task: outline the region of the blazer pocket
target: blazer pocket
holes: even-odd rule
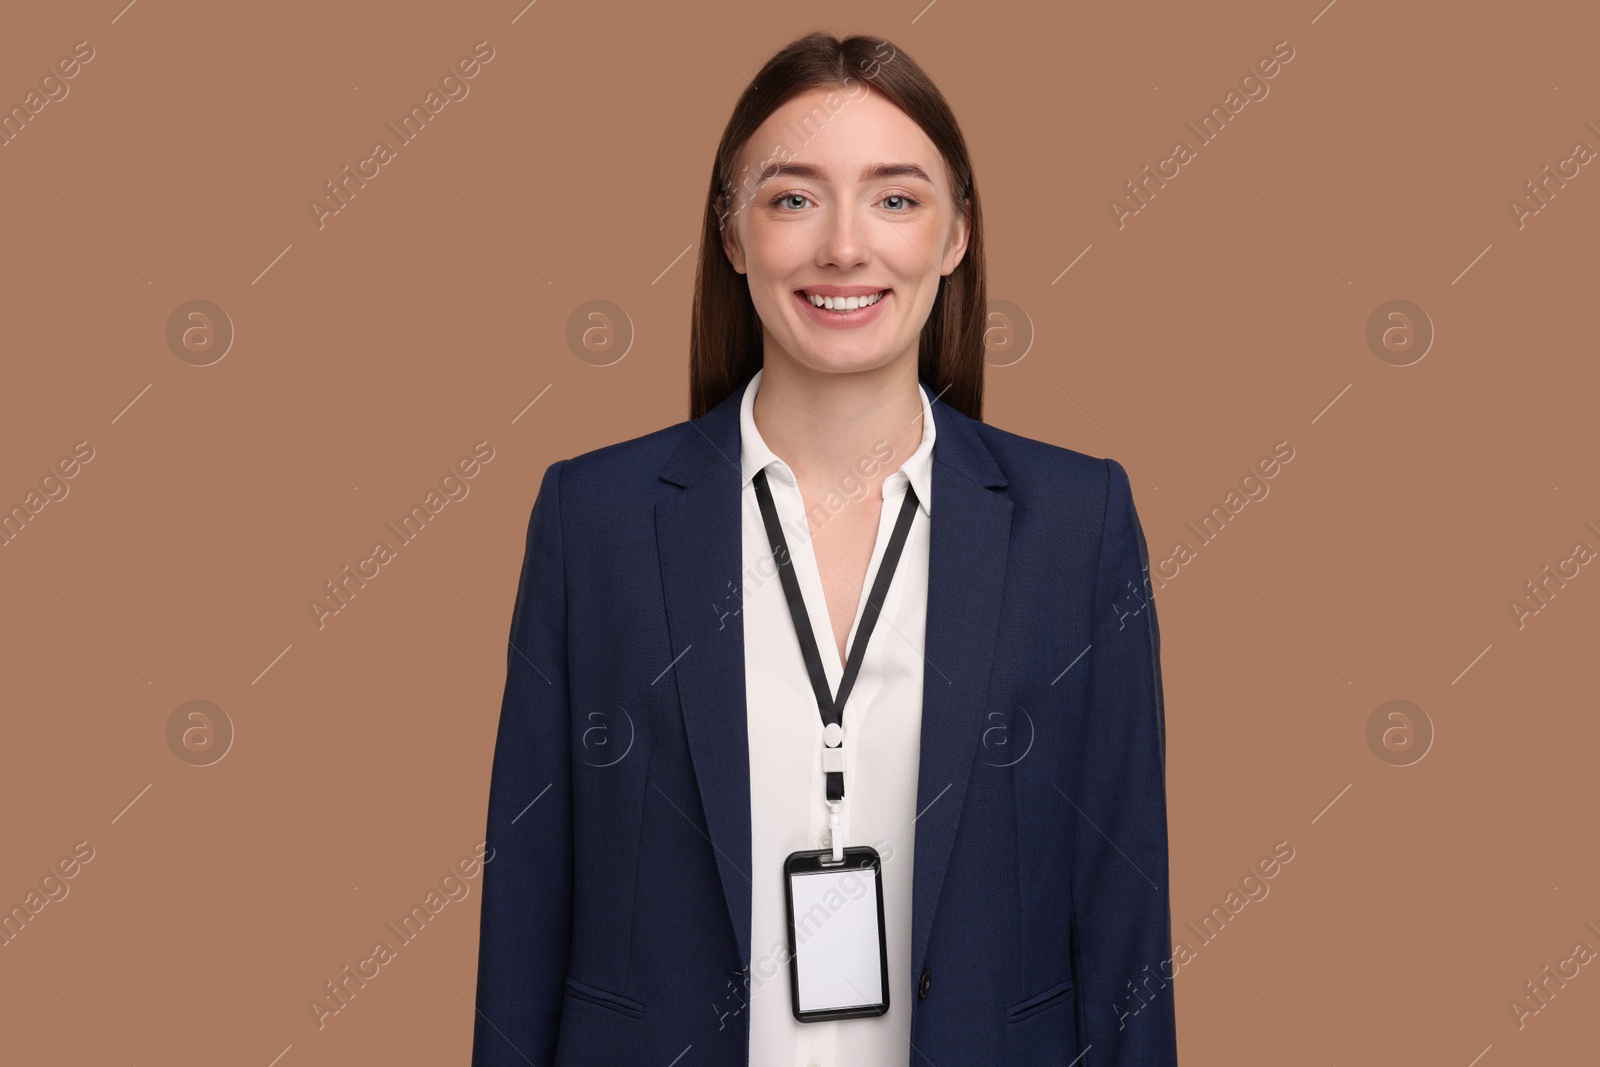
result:
[[[626,997],[582,982],[568,974],[565,979],[568,995],[612,1010],[632,1018],[641,1018],[645,1013],[645,1005]]]
[[[1069,979],[1051,986],[1039,993],[1029,997],[1009,1008],[1007,1012],[1007,1023],[1014,1023],[1022,1021],[1068,1000],[1073,988],[1073,982]]]

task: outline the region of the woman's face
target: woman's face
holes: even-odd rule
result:
[[[940,277],[956,269],[966,248],[967,224],[956,207],[948,169],[934,144],[915,122],[885,98],[858,82],[852,92],[823,88],[799,94],[773,113],[749,140],[734,171],[735,194],[722,225],[723,245],[735,270],[747,275],[752,300],[763,325],[765,359],[787,357],[819,372],[871,370],[905,357],[916,363],[920,333],[936,298]],[[871,305],[843,311],[816,307],[814,297],[829,296],[836,307],[855,294],[858,304],[882,293]]]

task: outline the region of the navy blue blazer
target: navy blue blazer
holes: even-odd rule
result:
[[[740,388],[704,416],[550,465],[532,510],[513,616],[489,795],[472,1063],[477,1067],[746,1066],[752,887],[783,872],[752,869],[741,581]],[[991,427],[935,400],[929,581],[914,870],[905,875],[886,862],[882,876],[914,878],[908,1065],[1158,1067],[1176,1063],[1160,645],[1144,540],[1124,466]],[[790,983],[787,966],[766,980]]]

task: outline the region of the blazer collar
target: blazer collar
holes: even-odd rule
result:
[[[752,871],[748,736],[740,586],[742,571],[742,487],[740,406],[748,381],[700,418],[684,423],[690,428],[661,470],[659,478],[684,490],[657,503],[655,520],[673,666],[656,684],[676,684],[704,814],[743,967],[751,965],[751,893],[758,878],[776,884],[782,871]],[[936,430],[931,469],[931,496],[940,506],[930,516],[929,589],[913,879],[912,975],[920,973],[980,737],[1000,613],[1013,503],[997,490],[1009,483],[970,417],[932,398]],[[885,877],[898,875],[889,861]]]

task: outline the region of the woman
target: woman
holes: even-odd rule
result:
[[[1159,635],[1143,538],[1124,467],[981,423],[985,295],[979,199],[964,141],[945,99],[908,55],[882,39],[810,34],[773,56],[738,102],[716,153],[692,311],[691,421],[551,465],[535,499],[515,609],[490,793],[473,1064],[744,1064],[824,1067],[935,1064],[1175,1064]]]

